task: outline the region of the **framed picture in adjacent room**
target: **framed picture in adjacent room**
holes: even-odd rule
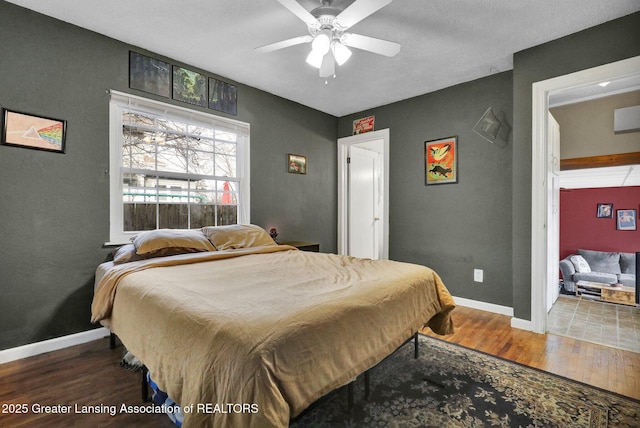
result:
[[[617,211],[617,230],[635,231],[637,229],[636,224],[636,209],[622,209]]]
[[[40,116],[4,109],[1,144],[5,145],[61,153],[65,153],[66,125],[66,121],[64,120]]]
[[[597,218],[613,218],[613,204],[611,203],[598,203],[597,206]]]
[[[307,158],[304,156],[293,154],[288,154],[288,172],[296,174],[306,174],[307,168]]]
[[[451,183],[456,183],[458,174],[457,167],[457,137],[453,136],[436,140],[425,141],[425,185],[429,185]]]

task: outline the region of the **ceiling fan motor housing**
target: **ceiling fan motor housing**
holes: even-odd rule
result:
[[[329,29],[332,33],[334,38],[339,38],[345,30],[340,28],[335,21],[336,15],[325,15],[327,14],[317,16],[317,22],[313,25],[308,25],[308,30],[310,34],[314,37],[324,30]]]

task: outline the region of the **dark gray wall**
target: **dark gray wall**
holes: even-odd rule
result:
[[[248,105],[245,120],[251,124],[251,221],[266,228],[273,226],[278,227],[278,241],[295,240],[320,242],[321,252],[336,252],[337,230],[337,147],[336,140],[337,118],[323,114],[300,105],[245,86],[242,95]],[[307,157],[307,171],[305,175],[287,173],[287,153],[299,154]]]
[[[344,136],[351,134],[352,119],[374,114],[376,118],[376,129],[391,128],[390,237],[390,258],[431,266],[439,272],[454,295],[513,307],[515,318],[531,320],[531,101],[531,85],[535,82],[631,57],[640,55],[640,13],[636,13],[515,54],[513,72],[474,81],[415,98],[340,118],[338,134]],[[459,138],[459,183],[427,187],[423,185],[423,141],[457,134]],[[470,131],[486,105],[500,106],[513,121],[513,131],[509,146],[505,149],[482,147],[482,140]],[[474,284],[472,272],[475,267],[485,269],[485,284]]]
[[[497,113],[505,112],[508,122],[512,124],[512,72],[506,72],[345,117],[339,119],[339,136],[346,136],[352,133],[352,120],[374,114],[376,129],[390,128],[390,258],[429,266],[438,272],[451,292],[456,296],[493,303],[510,307],[512,302],[511,275],[511,169],[512,143],[502,148],[483,139],[471,130],[488,107],[492,106]],[[458,183],[425,186],[424,141],[453,136],[458,136]],[[484,269],[484,282],[480,284],[473,281],[473,268]]]
[[[0,105],[9,109],[68,120],[66,155],[0,145],[0,309],[0,350],[89,329],[90,306],[95,269],[106,257],[109,250],[102,247],[109,237],[108,139],[108,88],[188,107],[192,106],[128,89],[128,54],[131,49],[171,62],[176,62],[88,31],[0,1]],[[336,251],[336,118],[238,83],[238,116],[229,116],[251,124],[251,221],[265,227],[277,224],[282,239],[318,241],[323,251]],[[287,174],[286,153],[295,153],[308,156],[308,175]]]
[[[517,318],[530,319],[531,133],[531,83],[614,61],[640,55],[640,14],[637,13],[514,55],[514,70],[339,119],[240,84],[237,118],[251,124],[252,223],[279,227],[281,239],[320,241],[322,251],[336,251],[336,137],[350,135],[352,119],[372,114],[376,115],[376,129],[391,128],[390,258],[427,265],[437,269],[454,295],[514,307]],[[108,88],[155,98],[128,89],[128,49],[174,61],[0,1],[0,106],[68,120],[67,151],[65,155],[0,146],[0,303],[0,350],[92,328],[88,321],[95,267],[106,257],[108,249],[101,248],[109,233],[108,146]],[[424,141],[453,135],[459,136],[459,183],[424,187]],[[489,104],[513,118],[513,135],[505,149],[497,148],[471,132],[471,128]],[[286,153],[308,156],[308,175],[293,175],[286,173]],[[481,286],[473,282],[473,268],[485,269],[485,281]]]
[[[513,89],[514,102],[513,169],[513,206],[512,210],[513,224],[513,303],[515,318],[531,320],[531,217],[532,105],[532,83],[640,55],[640,13],[636,13],[518,53],[514,54]]]

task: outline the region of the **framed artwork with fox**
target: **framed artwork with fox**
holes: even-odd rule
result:
[[[434,140],[425,141],[425,185],[452,183],[457,183],[457,136],[453,136],[445,138]]]

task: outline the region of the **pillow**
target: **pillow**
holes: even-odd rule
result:
[[[141,259],[141,257],[136,254],[135,246],[131,242],[131,244],[122,245],[116,249],[113,253],[113,264],[120,264]]]
[[[164,248],[144,254],[137,254],[136,249],[134,244],[127,244],[120,247],[114,252],[113,261],[114,264],[120,264],[158,257],[162,257],[180,254],[198,252],[201,250],[196,250],[192,248],[180,247],[172,247]]]
[[[277,245],[265,230],[256,225],[228,225],[226,226],[209,226],[201,228],[203,233],[218,250],[246,248],[262,246],[273,246]]]
[[[576,272],[579,273],[589,273],[591,272],[591,268],[587,262],[582,256],[578,255],[574,255],[570,257],[570,260],[574,266]]]
[[[216,251],[210,242],[203,234],[200,230],[168,229],[159,229],[146,232],[142,232],[132,239],[136,249],[136,253],[139,255],[150,253],[163,249],[170,248],[186,248],[195,251]]]
[[[597,272],[619,274],[621,273],[620,262],[620,253],[616,252],[609,252],[589,250],[578,250],[578,252],[588,263],[592,271]]]

